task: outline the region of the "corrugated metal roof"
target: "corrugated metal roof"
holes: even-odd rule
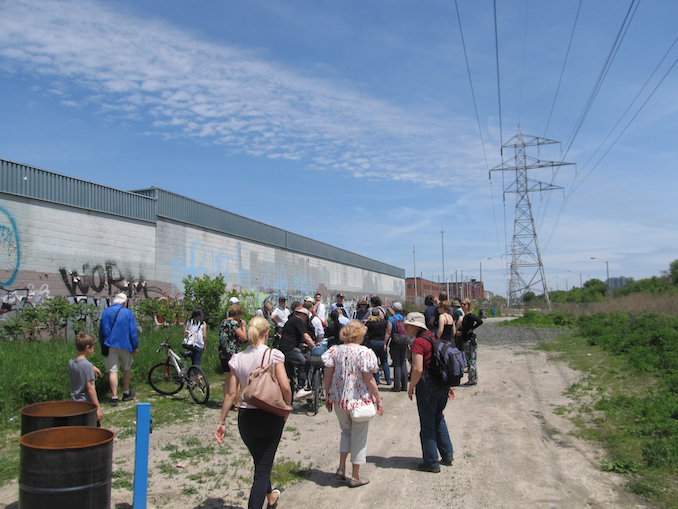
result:
[[[156,222],[156,200],[150,197],[109,187],[83,180],[32,167],[6,160],[0,159],[0,191],[9,194],[111,214],[151,222]]]
[[[146,221],[156,222],[158,216],[205,228],[257,242],[401,278],[405,277],[405,270],[342,249],[295,234],[156,187],[128,192],[6,160],[0,159],[0,192]]]

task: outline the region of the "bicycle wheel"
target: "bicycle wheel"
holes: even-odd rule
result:
[[[182,379],[172,364],[162,362],[153,366],[149,372],[148,377],[148,381],[152,388],[157,392],[164,395],[171,395],[175,394],[181,390],[184,384]]]
[[[319,410],[320,406],[320,402],[323,396],[324,388],[324,383],[322,374],[322,370],[319,368],[315,368],[313,383],[313,410],[316,415]]]
[[[190,393],[195,402],[199,404],[205,404],[209,398],[210,391],[208,379],[202,369],[197,366],[190,366],[188,369],[188,378],[187,385]]]

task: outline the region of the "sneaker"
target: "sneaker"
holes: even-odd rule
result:
[[[466,387],[473,386],[477,385],[477,382],[467,382],[462,384],[461,385],[461,386]]]
[[[440,460],[440,464],[441,464],[445,466],[452,466],[453,462],[453,457],[444,457]]]
[[[313,392],[313,391],[305,389],[301,389],[300,390],[299,389],[294,397],[298,399],[306,397],[314,393]]]
[[[433,473],[440,473],[441,470],[439,466],[434,467],[423,464],[425,463],[421,463],[416,467],[421,471]]]
[[[123,392],[123,396],[122,401],[128,401],[133,400],[135,396],[135,392],[133,391],[129,391],[129,393],[125,394]]]
[[[109,405],[112,406],[117,406],[119,402],[119,400],[116,396],[115,398],[112,397],[109,401]]]

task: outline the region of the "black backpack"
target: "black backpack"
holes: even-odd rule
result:
[[[427,335],[425,338],[431,343],[432,347],[431,364],[427,371],[437,386],[446,387],[458,386],[463,376],[466,364],[464,354],[455,346],[454,342],[437,339],[432,339]]]

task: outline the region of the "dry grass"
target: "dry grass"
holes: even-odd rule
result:
[[[602,302],[586,304],[560,303],[553,304],[553,310],[561,311],[578,315],[590,315],[598,313],[610,313],[614,312],[639,313],[654,311],[669,315],[678,315],[678,293],[662,294],[657,294],[636,293],[623,297],[608,299]]]

